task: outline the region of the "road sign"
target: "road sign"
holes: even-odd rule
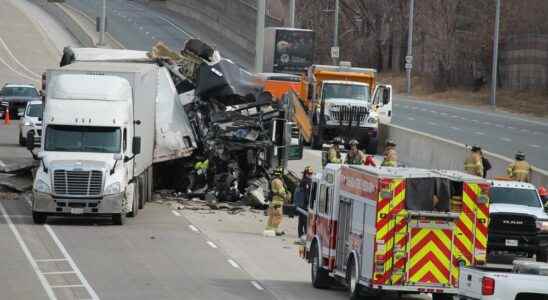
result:
[[[406,56],[405,58],[405,62],[409,64],[411,64],[413,60],[413,56]]]
[[[405,65],[405,69],[412,69],[412,64],[410,63],[406,63]]]
[[[338,47],[331,47],[331,58],[336,59],[334,58],[339,58],[340,54],[340,48]]]

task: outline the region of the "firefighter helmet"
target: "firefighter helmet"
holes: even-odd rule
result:
[[[283,176],[283,169],[282,167],[278,167],[274,169],[273,174],[274,176],[279,177]]]
[[[339,145],[342,144],[342,138],[340,137],[335,137],[333,140],[333,144]]]
[[[356,139],[352,139],[349,143],[350,146],[358,146],[359,144],[359,143]]]
[[[386,147],[396,147],[396,144],[394,140],[390,139],[386,141]]]
[[[476,145],[474,145],[473,147],[472,145],[471,152],[481,152],[482,150],[482,148],[480,146]]]
[[[303,175],[304,174],[312,175],[313,173],[312,167],[310,166],[306,166],[303,171]]]
[[[521,161],[525,160],[525,153],[521,151],[518,151],[515,156],[515,159],[519,161]]]

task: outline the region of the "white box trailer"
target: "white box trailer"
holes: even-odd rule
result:
[[[116,224],[122,224],[125,216],[135,216],[144,203],[152,197],[152,163],[189,156],[196,147],[193,131],[168,70],[150,61],[100,61],[111,57],[94,57],[97,61],[78,61],[64,67],[47,71],[47,85],[43,124],[43,142],[38,156],[41,162],[35,177],[33,192],[33,218],[36,223],[44,223],[48,215],[70,215],[111,216]]]

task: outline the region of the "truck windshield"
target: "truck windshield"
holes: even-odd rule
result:
[[[32,117],[37,117],[35,118],[42,117],[42,104],[31,104],[33,105],[29,105],[27,116]]]
[[[512,188],[499,187],[495,187],[491,189],[491,203],[496,204],[511,204],[527,206],[541,208],[541,202],[535,190]]]
[[[322,94],[324,99],[348,99],[363,100],[369,102],[369,87],[362,85],[343,84],[333,83],[327,83],[323,85],[323,90]]]
[[[51,125],[46,128],[45,143],[45,151],[83,152],[114,153],[120,153],[121,136],[121,132],[120,128],[112,127],[73,126],[58,125]]]

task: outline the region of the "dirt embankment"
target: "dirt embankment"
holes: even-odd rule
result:
[[[442,92],[435,92],[430,83],[432,81],[420,76],[413,76],[413,96],[422,100],[445,103],[475,106],[484,106],[489,105],[490,91],[488,86],[484,86],[477,91],[472,91],[469,87],[455,88],[451,88]],[[533,115],[537,117],[548,117],[548,90],[522,90],[524,91],[497,89],[497,108],[509,112]],[[395,93],[405,93],[406,87],[406,82],[405,75],[401,73],[379,73],[380,82],[389,83],[394,87]]]

